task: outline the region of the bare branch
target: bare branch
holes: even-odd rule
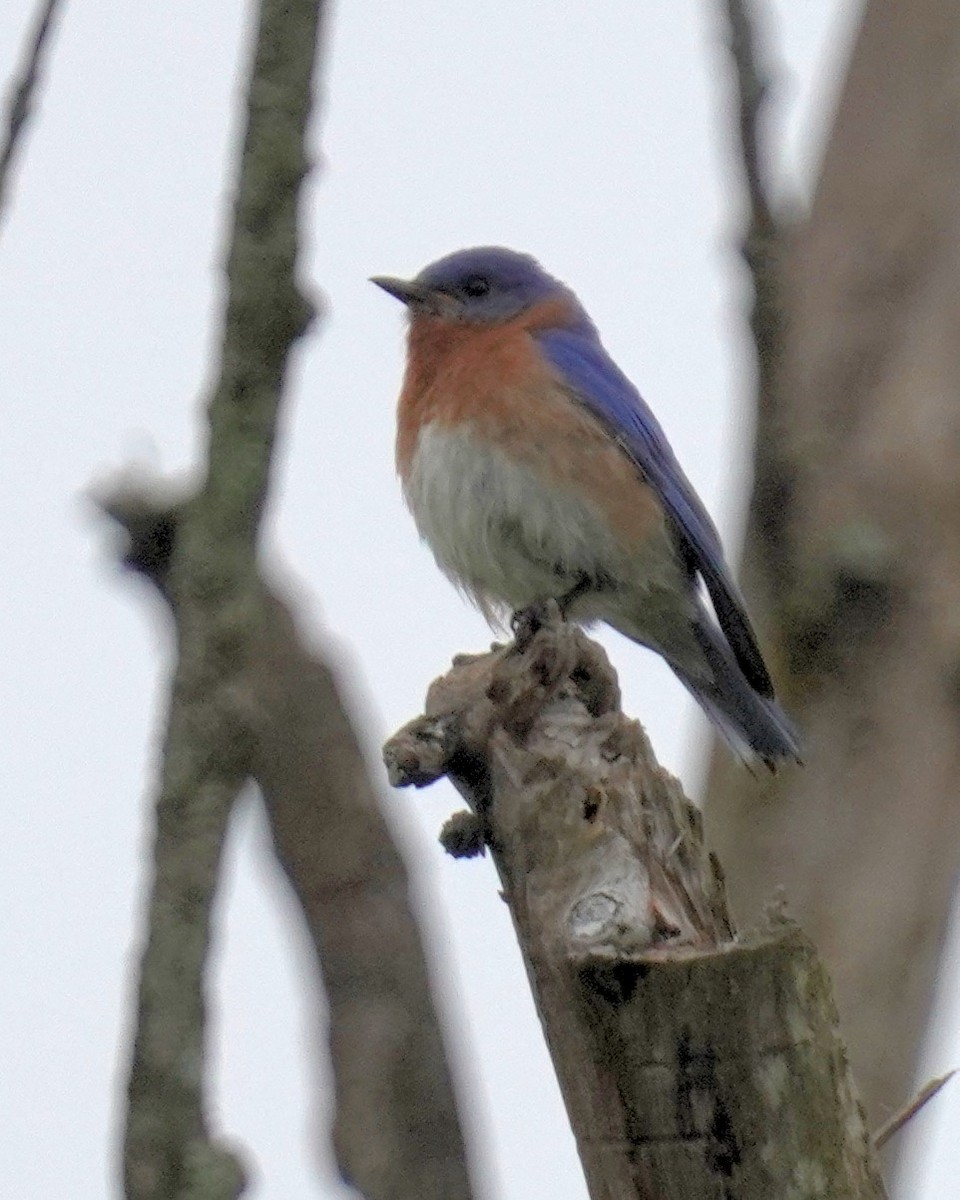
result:
[[[729,30],[728,44],[734,68],[737,89],[740,153],[749,200],[752,226],[756,231],[775,232],[776,224],[769,195],[762,143],[762,119],[770,88],[770,81],[761,63],[757,37],[745,0],[724,0]]]
[[[165,738],[146,946],[142,957],[124,1153],[125,1183],[129,1200],[180,1200],[189,1194],[219,1200],[240,1194],[244,1177],[235,1157],[216,1146],[209,1136],[204,1101],[204,981],[212,909],[227,822],[235,796],[250,772],[255,741],[250,669],[264,618],[255,549],[289,352],[308,324],[311,310],[297,288],[298,197],[308,166],[305,141],[323,0],[262,0],[227,272],[227,297],[219,378],[209,404],[206,476],[199,491],[181,509],[166,585],[176,621],[179,652]]]
[[[742,578],[780,689],[808,745],[807,767],[745,790],[738,775],[716,754],[705,804],[708,831],[725,864],[736,909],[754,914],[776,883],[784,883],[798,918],[829,960],[856,1075],[874,1126],[909,1095],[955,897],[960,841],[943,836],[960,779],[960,747],[952,736],[957,710],[957,641],[951,621],[960,589],[960,509],[948,447],[960,443],[960,340],[960,293],[954,284],[960,270],[960,160],[954,148],[960,121],[960,7],[955,0],[868,1],[854,19],[809,211],[790,229],[783,257],[784,337],[768,363],[762,363],[757,455],[758,494],[752,498]],[[759,20],[772,6],[751,0]]]
[[[250,673],[257,736],[251,769],[262,790],[277,856],[303,912],[329,1006],[330,1046],[336,1092],[335,1149],[342,1174],[369,1200],[417,1200],[426,1195],[468,1200],[471,1189],[456,1103],[404,864],[388,829],[375,788],[330,667],[304,645],[288,607],[264,585],[262,629]],[[100,489],[95,501],[126,533],[123,561],[169,597],[168,574],[184,499],[167,485],[132,478]]]
[[[0,222],[4,214],[10,178],[16,153],[24,135],[31,115],[35,93],[38,87],[45,46],[58,12],[60,0],[44,0],[34,30],[27,44],[22,67],[12,87],[5,125],[4,141],[0,147]]]
[[[368,1200],[420,1200],[424,1197],[469,1200],[471,1190],[457,1110],[404,865],[385,822],[378,796],[330,668],[305,649],[287,607],[270,596],[255,681],[257,701],[262,714],[254,772],[263,792],[278,857],[301,905],[321,969],[330,1011],[330,1046],[336,1091],[336,1111],[333,1140],[342,1175]]]
[[[757,361],[757,418],[754,457],[754,487],[749,515],[748,549],[758,538],[766,558],[756,555],[744,565],[750,591],[755,591],[769,579],[776,579],[782,568],[785,538],[783,529],[792,474],[785,453],[780,425],[779,380],[786,328],[783,268],[787,234],[776,217],[770,189],[763,133],[763,121],[771,85],[759,48],[759,39],[746,0],[724,0],[728,30],[728,46],[735,79],[739,152],[748,205],[747,225],[740,247],[753,284],[754,295],[750,323]],[[761,561],[764,581],[750,577]]]
[[[263,6],[231,250],[221,375],[211,400],[208,477],[197,495],[177,495],[161,484],[152,500],[134,480],[100,493],[99,503],[127,532],[124,561],[152,581],[173,609],[181,650],[165,751],[149,938],[143,961],[137,1038],[132,1067],[125,1165],[129,1200],[183,1200],[189,1194],[219,1200],[243,1190],[238,1162],[209,1140],[203,1104],[203,974],[218,861],[232,800],[249,775],[260,781],[279,859],[302,907],[329,1001],[331,1050],[338,1099],[334,1141],[343,1176],[372,1200],[413,1200],[432,1195],[468,1200],[471,1192],[455,1101],[403,864],[394,846],[331,671],[303,647],[286,606],[266,589],[256,571],[255,537],[266,486],[286,358],[310,314],[295,281],[297,190],[306,170],[303,141],[320,7],[316,0],[266,0]]]
[[[882,1125],[873,1135],[873,1143],[879,1150],[897,1133],[953,1078],[957,1071],[955,1069],[929,1081],[907,1105]]]

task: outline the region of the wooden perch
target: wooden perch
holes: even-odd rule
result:
[[[593,1200],[780,1200],[874,1200],[886,1196],[841,1043],[829,981],[808,939],[777,912],[759,932],[738,938],[729,922],[720,867],[704,846],[699,815],[673,779],[657,765],[640,724],[622,715],[617,680],[602,650],[576,629],[553,618],[521,653],[512,645],[478,657],[463,657],[429,689],[425,714],[401,729],[385,746],[384,758],[394,784],[423,786],[446,774],[471,806],[472,822],[456,818],[456,846],[489,845],[509,904]]]

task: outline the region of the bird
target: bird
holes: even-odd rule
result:
[[[407,307],[409,318],[406,365],[397,410],[396,464],[403,494],[421,536],[444,574],[488,616],[527,613],[554,599],[567,619],[586,625],[604,622],[631,640],[660,654],[742,760],[775,769],[782,760],[800,760],[799,735],[774,696],[772,681],[714,524],[678,462],[660,425],[639,392],[606,352],[596,327],[572,289],[547,273],[533,256],[495,245],[458,250],[430,264],[412,279],[374,275],[370,280]]]

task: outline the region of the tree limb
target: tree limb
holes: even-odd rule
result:
[[[320,0],[262,0],[227,269],[227,293],[219,377],[209,403],[205,479],[181,510],[166,586],[177,625],[178,655],[163,751],[147,940],[142,956],[124,1152],[125,1183],[129,1200],[173,1200],[197,1193],[214,1199],[237,1196],[243,1187],[240,1165],[208,1137],[203,1091],[204,1028],[204,976],[220,857],[232,803],[250,771],[254,743],[249,663],[263,622],[255,548],[288,356],[312,315],[296,281],[298,197],[309,164],[304,145],[323,4]]]
[[[787,321],[783,269],[788,231],[777,217],[771,196],[762,125],[772,84],[760,48],[760,40],[746,0],[723,0],[727,24],[727,40],[736,96],[739,158],[749,210],[740,249],[753,286],[750,326],[756,352],[757,373],[757,416],[754,444],[754,486],[748,517],[747,546],[761,546],[763,553],[754,555],[744,566],[749,593],[761,587],[772,596],[777,596],[776,581],[784,566],[785,517],[789,510],[791,475],[781,427],[780,372]]]
[[[330,1013],[330,1047],[336,1094],[333,1141],[342,1176],[369,1200],[421,1200],[425,1197],[469,1200],[471,1188],[456,1103],[404,865],[384,819],[381,806],[331,669],[303,646],[287,607],[270,594],[256,677],[256,696],[262,716],[253,773],[261,786],[278,858],[300,903],[322,975]]]
[[[10,179],[15,156],[29,123],[35,94],[39,84],[43,56],[47,40],[58,14],[60,0],[45,0],[39,10],[35,27],[26,48],[21,69],[15,83],[11,88],[2,144],[0,144],[0,222],[4,216]]]
[[[719,866],[704,846],[698,812],[655,761],[641,727],[620,712],[618,683],[602,651],[571,626],[550,622],[521,654],[512,645],[475,658],[463,658],[429,690],[425,713],[392,737],[383,751],[393,783],[421,786],[446,773],[468,801],[494,858],[516,929],[593,1200],[708,1200],[735,1195],[741,1200],[794,1196],[801,1200],[879,1200],[885,1195],[839,1037],[829,982],[808,940],[776,915],[761,932],[742,939],[733,936]]]
[[[471,1188],[456,1103],[404,864],[394,844],[333,672],[302,640],[287,604],[263,584],[263,620],[249,674],[256,741],[251,769],[263,795],[277,856],[303,913],[329,1007],[330,1050],[336,1093],[334,1146],[342,1176],[370,1200],[433,1196],[469,1200]],[[135,480],[102,489],[97,503],[126,533],[123,561],[168,596],[168,574],[183,501],[158,486]]]
[[[749,204],[751,229],[763,233],[776,233],[776,223],[768,189],[767,172],[762,143],[762,119],[770,90],[770,80],[761,60],[757,34],[745,0],[724,0],[728,30],[728,45],[734,70],[737,97],[740,156]]]
[[[960,351],[957,277],[960,270],[960,160],[955,152],[960,121],[960,7],[952,0],[870,1],[862,6],[808,214],[790,230],[783,257],[784,335],[768,359],[761,354],[756,478],[743,557],[743,587],[772,659],[773,674],[804,736],[806,765],[747,788],[722,751],[714,755],[704,808],[708,833],[728,872],[731,900],[740,912],[755,913],[775,884],[785,884],[794,910],[830,966],[856,1076],[871,1115],[889,1112],[909,1093],[955,897],[960,841],[943,833],[955,827],[960,748],[956,736],[960,643],[955,625],[960,582],[960,518],[953,447],[960,443]]]

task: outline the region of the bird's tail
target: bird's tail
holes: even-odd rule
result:
[[[721,632],[707,616],[694,622],[693,633],[700,652],[696,666],[690,667],[688,656],[683,663],[666,653],[667,662],[714,723],[735,752],[747,762],[758,759],[773,771],[780,760],[791,759],[800,762],[800,739],[792,723],[775,699],[761,695],[752,687],[737,664]]]

